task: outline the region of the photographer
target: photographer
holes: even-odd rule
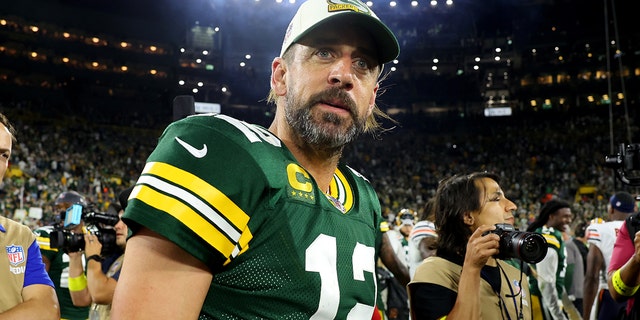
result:
[[[408,286],[412,319],[440,319],[445,317],[449,320],[460,319],[531,319],[531,307],[526,276],[518,269],[495,257],[502,252],[501,239],[495,224],[503,224],[505,213],[518,209],[516,205],[505,196],[499,185],[497,175],[485,172],[477,172],[467,175],[457,175],[440,182],[435,197],[435,224],[438,235],[437,249],[435,256],[428,257],[417,269],[412,281]]]
[[[99,237],[89,231],[84,234],[84,255],[86,259],[86,276],[83,266],[83,251],[70,253],[70,265],[69,272],[70,276],[85,284],[71,289],[71,296],[75,306],[91,306],[89,314],[89,320],[104,320],[110,318],[111,303],[122,265],[128,229],[121,219],[113,227],[115,231],[115,243],[118,249],[105,251]],[[119,203],[112,203],[108,210],[121,217],[124,211],[131,188],[127,188],[119,194]]]

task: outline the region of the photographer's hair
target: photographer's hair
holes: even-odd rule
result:
[[[527,231],[533,232],[537,229],[545,225],[548,221],[550,215],[556,212],[561,209],[565,208],[569,208],[571,207],[570,203],[564,200],[555,198],[550,200],[544,204],[540,210],[539,214],[533,222],[528,226]]]
[[[437,251],[439,256],[444,255],[455,255],[464,257],[468,240],[472,233],[471,229],[464,222],[465,215],[469,213],[479,211],[484,205],[484,199],[480,199],[483,193],[482,187],[477,186],[476,182],[484,178],[489,178],[494,180],[499,183],[499,179],[497,175],[489,172],[476,172],[469,174],[459,174],[441,181],[438,186],[435,197],[435,204],[434,208],[435,216],[435,224],[438,235]]]
[[[15,142],[16,142],[16,131],[12,124],[10,123],[8,119],[4,114],[0,113],[0,123],[5,126],[11,135],[12,137],[12,141]]]
[[[425,204],[422,211],[419,214],[419,220],[426,220],[431,221],[433,222],[435,215],[434,209],[435,205],[435,197],[432,197],[428,199],[428,200]]]

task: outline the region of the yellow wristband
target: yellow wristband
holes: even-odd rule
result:
[[[630,287],[625,284],[622,280],[620,274],[620,269],[619,269],[614,272],[614,273],[612,277],[612,282],[614,290],[619,294],[623,296],[629,297],[634,295],[640,287],[640,285],[634,287]]]
[[[80,291],[84,290],[87,286],[87,279],[86,277],[83,273],[81,276],[75,277],[69,277],[69,290],[72,291]]]

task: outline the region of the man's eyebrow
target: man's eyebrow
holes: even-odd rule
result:
[[[337,37],[316,37],[309,40],[306,44],[317,47],[321,46],[325,46],[338,45],[342,39]],[[373,59],[377,59],[377,52],[375,48],[368,48],[360,45],[356,47],[357,51],[363,54],[372,58]]]

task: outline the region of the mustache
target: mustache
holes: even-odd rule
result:
[[[336,87],[331,88],[315,94],[310,97],[309,101],[309,105],[312,106],[316,104],[321,103],[327,104],[347,110],[355,117],[357,108],[355,101],[343,90]]]

